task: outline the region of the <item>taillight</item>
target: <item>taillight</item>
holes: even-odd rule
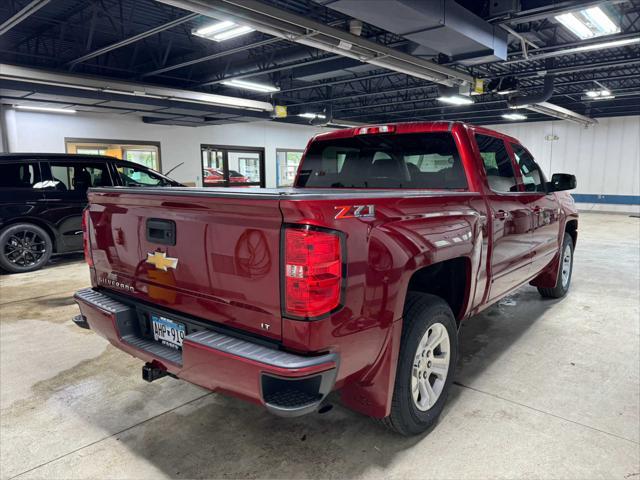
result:
[[[320,316],[330,312],[340,304],[342,285],[342,260],[341,239],[338,233],[317,230],[312,228],[287,228],[285,232],[284,245],[284,293],[285,313],[292,316],[308,318]]]
[[[89,214],[89,209],[84,209],[82,216],[82,223],[83,245],[84,255],[86,263],[91,267],[94,265],[91,254],[90,248],[90,244],[89,231],[88,226],[90,221]]]

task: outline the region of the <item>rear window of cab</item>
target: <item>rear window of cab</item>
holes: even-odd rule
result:
[[[346,138],[312,142],[300,168],[296,186],[310,188],[388,188],[411,189],[444,189],[463,190],[468,188],[465,172],[453,136],[448,132],[436,132],[434,133],[420,133],[377,135],[362,135]]]

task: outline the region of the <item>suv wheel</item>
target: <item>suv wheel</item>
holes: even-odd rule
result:
[[[446,401],[453,378],[457,355],[457,329],[454,316],[448,304],[442,299],[433,295],[408,292],[403,319],[404,322],[390,416],[381,420],[385,426],[403,435],[414,435],[422,433],[435,425]]]
[[[39,269],[47,263],[52,253],[53,247],[51,238],[47,232],[37,225],[26,223],[11,225],[0,232],[0,268],[11,273],[20,273],[33,271]]]

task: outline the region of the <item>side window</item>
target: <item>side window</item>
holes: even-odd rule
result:
[[[0,163],[0,188],[39,189],[46,187],[42,181],[39,166],[37,162],[15,162],[13,163]]]
[[[522,146],[515,144],[511,144],[515,159],[521,173],[525,189],[525,191],[532,191],[545,192],[545,179],[539,167],[529,152],[525,150]]]
[[[116,167],[124,186],[164,186],[170,184],[164,178],[151,172],[151,171],[136,167],[117,165],[116,163]]]
[[[50,162],[51,178],[49,187],[59,191],[68,191],[77,192],[83,194],[91,187],[108,186],[112,185],[106,164],[98,164],[74,162]]]
[[[485,135],[477,134],[475,136],[483,162],[490,188],[496,192],[517,192],[517,185],[512,163],[502,139]]]

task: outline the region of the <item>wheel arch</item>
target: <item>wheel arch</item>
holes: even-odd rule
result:
[[[409,280],[405,295],[412,291],[422,293],[431,294],[443,299],[450,307],[454,315],[458,328],[467,311],[471,287],[471,259],[466,256],[452,258],[418,268],[412,274]]]

